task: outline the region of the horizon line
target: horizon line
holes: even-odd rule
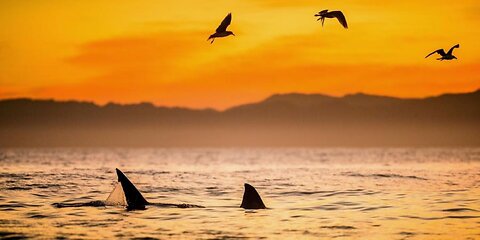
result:
[[[22,97],[0,98],[0,102],[7,101],[21,100],[42,101],[51,101],[59,103],[75,102],[80,103],[85,103],[92,104],[96,106],[103,107],[110,105],[128,106],[146,104],[151,105],[156,108],[175,108],[179,109],[200,110],[212,110],[220,112],[227,111],[227,110],[241,106],[263,102],[275,96],[296,95],[315,96],[313,95],[335,98],[339,99],[344,98],[350,96],[361,95],[377,97],[382,97],[403,100],[419,100],[431,98],[439,97],[447,95],[454,95],[467,94],[471,93],[480,92],[480,86],[474,90],[465,92],[446,92],[438,94],[430,95],[422,97],[400,97],[388,95],[373,94],[359,91],[358,92],[348,93],[338,96],[322,93],[308,93],[296,92],[274,93],[268,95],[261,100],[257,101],[247,102],[222,108],[208,107],[203,108],[199,108],[184,106],[176,106],[162,105],[156,104],[151,101],[141,101],[135,102],[121,103],[113,101],[109,101],[105,103],[99,103],[93,100],[71,99],[40,98]]]

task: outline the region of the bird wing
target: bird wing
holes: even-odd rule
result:
[[[437,53],[441,55],[442,56],[446,55],[444,51],[444,49],[440,49],[436,50],[426,56],[425,58],[427,58],[433,54]]]
[[[341,11],[331,11],[333,12],[329,12],[330,16],[332,16],[338,19],[338,20],[342,25],[344,28],[348,28],[348,25],[346,19],[344,15]]]
[[[232,17],[230,12],[223,20],[219,26],[216,30],[217,33],[224,32],[225,32],[228,26],[230,25]]]
[[[456,48],[459,48],[460,46],[461,45],[457,44],[451,48],[450,49],[447,54],[450,55],[454,52],[452,51]]]

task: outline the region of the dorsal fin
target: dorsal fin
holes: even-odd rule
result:
[[[127,204],[127,209],[145,209],[145,205],[149,204],[147,200],[145,200],[145,199],[139,191],[122,172],[118,169],[116,169],[116,172],[118,177],[118,181],[121,183]]]
[[[263,202],[260,196],[254,187],[247,183],[244,184],[245,189],[242,202],[240,207],[246,209],[265,209],[266,207]]]

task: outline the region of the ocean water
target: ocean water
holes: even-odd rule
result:
[[[85,149],[47,149],[0,149],[0,238],[85,239],[109,239],[113,238],[132,239],[233,239],[238,238],[271,239],[480,239],[480,148],[443,148],[349,149],[345,148],[323,149]],[[97,207],[55,208],[51,204],[57,202],[84,202],[106,199],[116,183],[115,167],[121,169],[150,202],[199,204],[206,208],[167,208],[148,206],[146,210],[128,211],[121,207]],[[239,208],[245,181],[255,186],[269,209],[261,210],[246,210]]]

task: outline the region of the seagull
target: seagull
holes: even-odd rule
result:
[[[323,10],[313,16],[318,17],[319,17],[316,21],[321,20],[323,26],[325,17],[326,18],[337,18],[338,20],[346,30],[348,27],[346,19],[344,15],[341,11],[333,11]]]
[[[445,49],[440,49],[436,50],[433,52],[427,55],[425,58],[427,58],[431,55],[437,53],[442,56],[440,57],[442,58],[437,58],[437,60],[442,60],[440,61],[447,60],[457,59],[452,53],[455,48],[459,48],[460,46],[461,45],[457,44],[451,48],[450,49],[446,54],[444,50]]]
[[[232,17],[231,13],[229,13],[223,20],[216,30],[216,31],[214,34],[210,35],[207,41],[211,39],[212,39],[211,44],[214,42],[215,38],[224,37],[231,35],[235,36],[235,34],[233,32],[229,31],[226,30],[229,25],[230,25]]]

